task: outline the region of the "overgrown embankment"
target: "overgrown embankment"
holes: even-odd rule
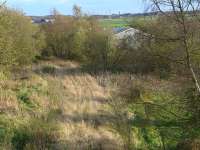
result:
[[[70,149],[74,150],[91,149],[119,150],[137,148],[147,149],[152,147],[158,149],[162,147],[158,139],[160,132],[160,128],[154,128],[146,122],[140,123],[135,126],[131,121],[138,117],[142,117],[146,118],[148,113],[154,119],[159,120],[160,115],[166,115],[173,118],[173,116],[167,112],[154,113],[151,109],[156,110],[156,106],[151,108],[151,104],[162,103],[165,98],[166,110],[172,109],[171,105],[172,101],[166,101],[169,99],[179,99],[175,95],[182,89],[171,90],[173,86],[179,86],[177,82],[172,82],[158,79],[148,76],[137,76],[133,74],[123,73],[105,73],[92,75],[82,70],[78,63],[56,59],[48,61],[41,61],[37,64],[33,65],[32,69],[21,75],[26,74],[26,78],[20,78],[20,72],[14,79],[7,78],[4,74],[1,74],[0,85],[1,94],[0,101],[1,105],[0,124],[1,122],[0,131],[1,143],[0,147],[6,149],[15,149],[19,150],[24,149],[60,149],[58,150]],[[146,146],[146,136],[155,143]],[[149,109],[146,108],[149,104]],[[174,105],[174,108],[178,106]]]
[[[1,105],[1,116],[0,114],[1,130],[0,134],[1,140],[1,147],[7,149],[41,149],[45,148],[52,149],[92,149],[96,148],[111,149],[121,149],[122,144],[120,136],[111,131],[109,124],[109,118],[111,121],[112,117],[108,110],[106,102],[108,99],[108,93],[97,83],[96,79],[87,73],[81,72],[78,65],[74,63],[55,60],[57,61],[44,62],[39,65],[34,66],[28,78],[24,80],[16,80],[6,79],[5,76],[1,75],[1,82],[0,87],[1,93],[1,97],[0,101]]]

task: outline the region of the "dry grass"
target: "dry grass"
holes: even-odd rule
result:
[[[55,144],[55,149],[64,150],[64,149],[77,150],[95,149],[114,150],[123,150],[127,141],[126,136],[130,136],[128,130],[129,126],[126,126],[126,120],[121,120],[119,113],[119,109],[123,109],[121,104],[115,105],[119,102],[120,97],[124,97],[132,99],[138,94],[137,87],[141,90],[143,88],[150,89],[156,91],[173,89],[165,85],[176,86],[178,82],[175,82],[168,84],[167,81],[162,81],[152,77],[152,76],[143,77],[125,73],[117,74],[105,73],[100,75],[92,76],[86,72],[82,72],[77,63],[64,61],[55,59],[50,61],[41,62],[40,64],[33,67],[34,72],[30,78],[23,81],[19,80],[13,81],[0,76],[0,112],[6,113],[15,112],[23,116],[26,121],[33,117],[45,119],[43,121],[50,121],[50,123],[54,123],[60,126],[59,135],[56,139],[60,142]],[[23,103],[17,98],[17,94],[21,89],[26,89],[31,106]],[[118,133],[112,125],[114,119],[119,119],[113,123],[115,123],[123,126]],[[54,71],[45,73],[43,72],[43,68],[48,67]],[[115,106],[116,112],[110,109],[110,103],[114,103]],[[136,95],[132,94],[133,90],[136,94]],[[30,107],[28,111],[26,107]]]
[[[109,121],[113,118],[107,108],[107,101],[109,97],[109,94],[107,90],[98,84],[97,80],[87,73],[81,71],[77,63],[67,62],[60,60],[52,60],[54,61],[42,62],[38,65],[33,66],[34,73],[32,73],[30,77],[24,80],[20,80],[2,79],[0,83],[0,109],[5,114],[12,115],[9,109],[15,110],[16,119],[19,124],[23,124],[24,120],[38,119],[60,126],[59,135],[57,138],[58,142],[54,144],[55,149],[63,150],[66,149],[77,150],[92,149],[119,150],[123,149],[123,141],[120,136],[112,131],[109,125]],[[43,68],[49,66],[52,71],[43,73]],[[25,147],[30,148],[30,144]]]
[[[62,81],[63,87],[65,91],[65,99],[63,102],[63,111],[62,116],[63,116],[61,121],[63,125],[64,133],[63,140],[66,144],[69,149],[81,150],[82,149],[99,149],[112,150],[122,149],[122,141],[119,136],[112,132],[106,123],[101,123],[105,121],[102,119],[102,115],[107,115],[107,119],[109,119],[109,114],[102,114],[102,112],[106,112],[106,106],[105,102],[108,98],[108,94],[105,89],[100,86],[95,78],[88,74],[76,70],[78,68],[77,64],[72,64],[69,62],[65,63],[63,62],[59,62],[60,67],[57,71],[56,78]],[[56,65],[58,65],[57,61]],[[72,70],[74,69],[77,71]]]
[[[0,111],[1,113],[6,112],[14,112],[18,110],[18,102],[14,92],[11,90],[16,86],[16,82],[11,81],[4,77],[3,74],[0,73],[1,74],[0,77]]]

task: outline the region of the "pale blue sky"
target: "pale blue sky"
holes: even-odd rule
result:
[[[82,7],[83,11],[89,14],[109,14],[121,12],[122,13],[135,13],[142,12],[145,10],[145,6],[143,2],[143,0],[7,0],[7,5],[14,8],[21,10],[27,14],[28,15],[48,15],[53,8],[54,8],[58,9],[61,13],[66,14],[72,14],[72,8],[74,4],[76,4]]]

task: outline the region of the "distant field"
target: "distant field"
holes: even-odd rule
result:
[[[103,28],[104,27],[112,27],[110,28],[117,27],[125,27],[130,26],[131,23],[135,21],[138,22],[142,22],[146,20],[146,21],[150,20],[149,21],[153,19],[154,18],[156,17],[152,17],[146,16],[147,17],[143,16],[135,16],[133,17],[124,18],[108,19],[100,19],[99,21]]]
[[[100,22],[103,27],[125,27],[129,26],[130,22],[131,22],[132,18],[118,18],[116,19],[100,19]]]

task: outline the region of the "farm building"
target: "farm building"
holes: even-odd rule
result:
[[[124,39],[128,37],[135,37],[133,36],[137,34],[140,33],[140,31],[136,29],[132,28],[124,27],[126,28],[114,28],[113,30],[115,38],[120,39]]]

